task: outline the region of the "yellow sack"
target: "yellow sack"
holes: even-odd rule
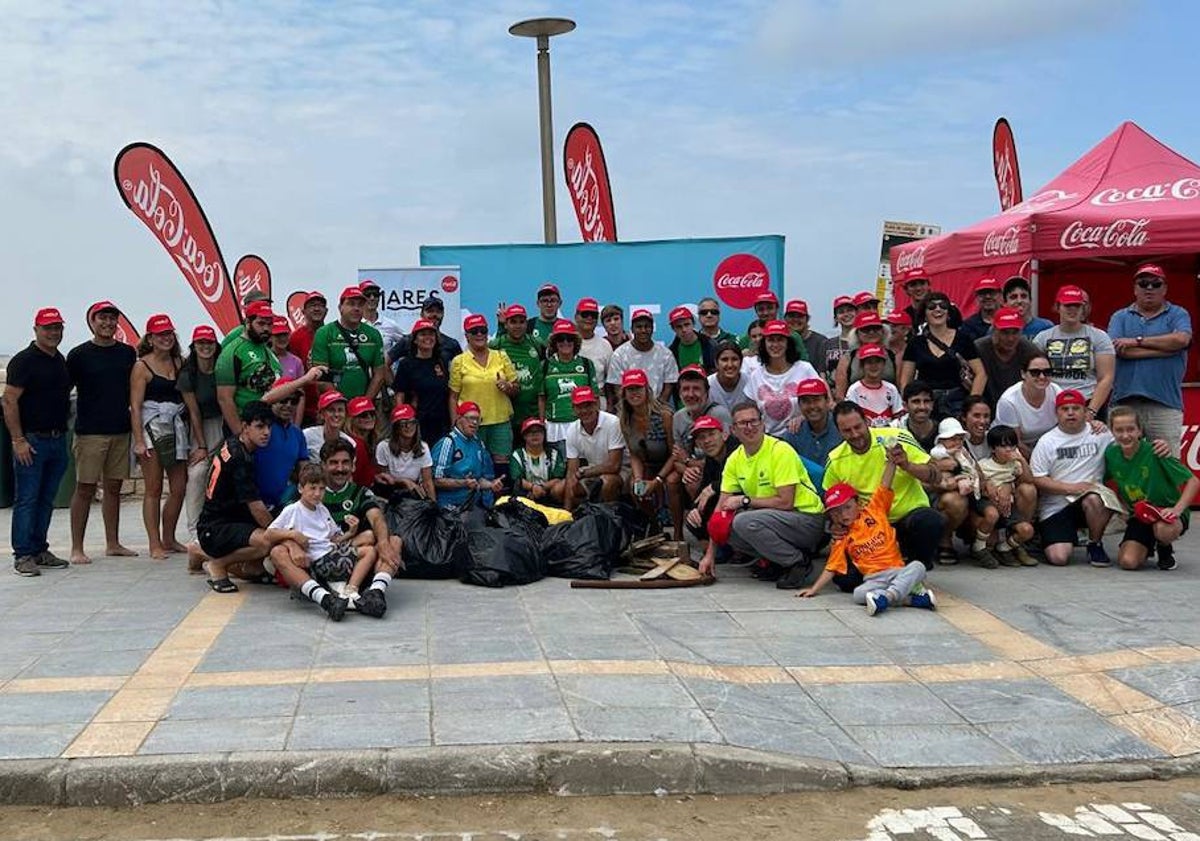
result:
[[[495,501],[497,505],[513,500],[540,512],[546,517],[549,524],[554,525],[566,522],[570,522],[574,519],[570,513],[563,509],[545,505],[536,502],[525,497],[518,497],[502,496]]]

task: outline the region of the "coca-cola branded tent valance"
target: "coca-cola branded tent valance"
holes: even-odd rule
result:
[[[890,254],[893,278],[920,272],[934,277],[971,268],[997,268],[1035,259],[1046,261],[1103,257],[1136,260],[1168,255],[1200,252],[1200,167],[1158,141],[1131,121],[1124,123],[1055,179],[1007,211],[956,232],[895,247]]]

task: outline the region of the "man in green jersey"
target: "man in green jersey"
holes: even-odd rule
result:
[[[557,319],[562,300],[558,287],[552,283],[547,283],[538,288],[537,295],[538,317],[534,319],[530,327],[530,332],[541,344],[546,345],[550,339],[550,334]]]
[[[259,301],[265,302],[269,305],[273,303],[271,298],[265,292],[255,289],[243,297],[241,304],[241,311],[245,314],[250,304]],[[244,334],[244,324],[240,324],[234,328],[221,339],[219,349],[222,350],[227,346]]]
[[[339,318],[335,321],[322,325],[315,333],[309,357],[310,365],[321,365],[328,368],[329,378],[317,384],[320,392],[336,389],[349,399],[361,396],[374,400],[387,380],[388,373],[382,336],[377,329],[363,320],[365,300],[364,294],[358,284],[344,288],[339,300]]]
[[[514,304],[507,307],[502,314],[502,329],[489,343],[490,348],[504,351],[512,362],[517,374],[518,393],[512,397],[513,411],[512,422],[515,434],[525,419],[538,415],[538,397],[542,389],[542,372],[543,350],[541,344],[527,333],[527,312],[521,304]]]
[[[218,401],[226,427],[235,435],[241,431],[240,413],[249,402],[259,399],[282,374],[281,366],[268,344],[274,317],[268,302],[255,301],[246,306],[246,317],[240,336],[226,345],[219,353],[215,370]]]

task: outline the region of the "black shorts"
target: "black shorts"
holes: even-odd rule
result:
[[[1047,519],[1040,521],[1037,526],[1043,547],[1058,543],[1075,543],[1078,531],[1082,527],[1087,526],[1081,499],[1072,503]]]
[[[197,530],[198,543],[205,554],[214,559],[222,558],[250,545],[253,534],[259,527],[255,524],[239,522],[219,522],[199,526]]]
[[[1132,541],[1138,543],[1149,549],[1153,549],[1157,542],[1154,536],[1152,524],[1146,523],[1131,515],[1127,521],[1126,528],[1120,542]],[[1183,529],[1181,536],[1187,532],[1189,523],[1187,519],[1182,519]]]

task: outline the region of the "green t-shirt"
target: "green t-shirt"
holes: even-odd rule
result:
[[[556,319],[545,321],[538,317],[528,321],[528,331],[538,342],[544,346],[548,344],[552,329]]]
[[[220,351],[215,368],[216,386],[235,386],[234,402],[239,412],[249,402],[258,399],[269,390],[273,382],[281,376],[282,370],[277,358],[267,345],[255,343],[243,336]]]
[[[310,365],[327,365],[334,376],[334,387],[349,399],[365,395],[374,373],[375,368],[384,363],[384,352],[382,336],[376,328],[364,321],[352,330],[342,327],[339,322],[335,321],[323,325],[316,331],[310,351]],[[357,354],[346,337],[348,333],[351,337]]]
[[[222,350],[230,344],[236,339],[240,338],[244,335],[245,329],[244,324],[239,324],[221,339],[219,346],[219,350]]]
[[[382,507],[379,499],[368,489],[357,485],[353,482],[349,482],[341,489],[336,492],[327,486],[322,501],[337,524],[342,527],[346,516],[352,514],[360,519],[359,531],[369,528],[366,522],[366,514],[370,509]]]
[[[717,345],[727,342],[739,344],[739,337],[731,332],[721,328],[716,337],[708,336],[714,347],[714,352]],[[709,334],[703,334],[707,336]]]
[[[685,367],[691,365],[697,365],[703,367],[702,342],[698,339],[690,345],[686,345],[681,341],[676,346],[678,368],[681,370]]]
[[[541,345],[527,333],[518,343],[509,337],[505,331],[489,342],[489,347],[504,351],[511,360],[516,371],[520,392],[512,399],[513,407],[513,418],[518,423],[537,414],[537,399],[542,390],[542,366],[543,354]]]
[[[753,499],[775,496],[779,487],[796,485],[794,501],[795,510],[805,513],[824,514],[824,506],[802,461],[792,446],[777,438],[765,436],[759,449],[752,457],[747,454],[744,446],[739,446],[728,456],[722,473],[721,489],[723,493],[744,495]]]
[[[1105,480],[1113,485],[1124,502],[1131,507],[1143,499],[1158,507],[1170,507],[1178,502],[1183,488],[1194,474],[1180,461],[1170,456],[1160,458],[1153,453],[1151,444],[1143,439],[1131,459],[1126,459],[1117,443],[1109,445],[1105,452]],[[1189,512],[1185,510],[1181,516],[1186,524],[1189,517]]]
[[[569,362],[560,361],[556,356],[549,356],[544,365],[544,380],[543,391],[546,397],[546,410],[547,420],[559,423],[568,423],[578,419],[571,398],[576,387],[589,386],[599,391],[594,364],[591,360],[585,357],[577,356]]]
[[[566,478],[566,461],[556,448],[546,449],[540,457],[533,458],[523,447],[513,452],[509,465],[510,474],[515,486],[519,488],[522,479],[534,483]]]

